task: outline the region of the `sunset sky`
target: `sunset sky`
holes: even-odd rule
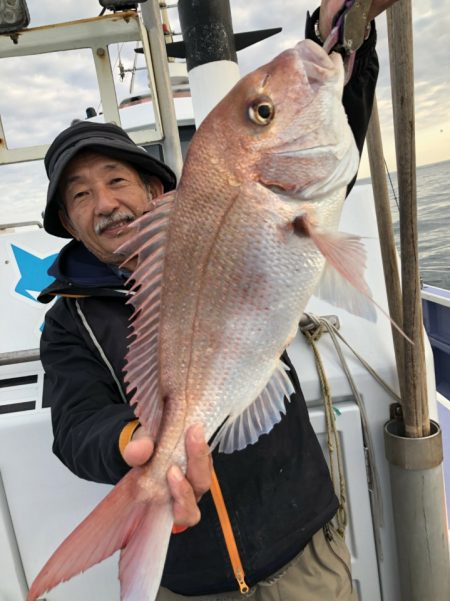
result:
[[[36,58],[7,59],[2,61],[0,72],[0,110],[7,137],[13,145],[47,143],[74,118],[83,118],[86,106],[99,106],[92,59],[86,51],[85,55],[70,56],[52,55]],[[417,165],[432,163],[450,159],[450,45],[449,39],[450,21],[449,3],[437,0],[423,0],[413,3],[414,53]],[[241,74],[245,74],[303,38],[306,10],[314,11],[317,5],[300,0],[230,0],[235,32],[282,26],[282,33],[238,53]],[[15,216],[18,209],[34,215],[44,206],[46,178],[41,162],[10,167],[0,167],[0,209],[2,222]],[[377,47],[381,66],[377,93],[386,162],[390,171],[396,171],[394,152],[386,21],[384,14],[377,19],[378,39]],[[96,16],[101,8],[95,0],[27,0],[31,18],[30,27]],[[130,74],[121,84],[117,72],[117,90],[121,98],[129,96]],[[359,177],[369,176],[367,160],[363,158]],[[175,8],[169,11],[175,29],[179,29]]]

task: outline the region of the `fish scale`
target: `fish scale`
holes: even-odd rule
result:
[[[278,358],[296,331],[298,317],[314,286],[314,281],[303,271],[294,272],[296,263],[309,263],[313,271],[320,275],[320,267],[325,260],[309,240],[303,240],[292,233],[280,235],[280,229],[294,216],[286,210],[277,223],[272,217],[278,213],[270,206],[280,204],[277,195],[261,189],[258,197],[264,196],[264,202],[251,202],[252,188],[247,192],[243,190],[222,225],[220,232],[214,235],[214,245],[206,255],[202,269],[198,269],[201,286],[183,264],[181,271],[188,275],[177,280],[176,286],[167,285],[163,290],[162,337],[166,339],[167,362],[171,362],[179,353],[179,340],[188,340],[193,333],[192,342],[188,347],[190,354],[187,360],[189,371],[186,375],[188,386],[182,392],[172,391],[174,398],[185,395],[188,404],[197,407],[196,414],[186,422],[188,426],[200,415],[208,433],[212,433],[217,427],[217,421],[223,413],[220,406],[242,405],[243,381],[248,385],[244,388],[246,395],[251,401],[257,396],[274,371]],[[182,321],[187,332],[175,337],[170,327],[171,315],[165,318],[164,306],[172,307],[179,295],[192,297],[193,306]],[[211,416],[211,426],[205,412],[204,403],[216,407],[217,416]],[[189,222],[190,211],[185,202],[181,219]],[[175,250],[173,256],[185,256],[186,249],[182,247]],[[255,231],[264,243],[254,244]],[[194,295],[191,290],[199,285],[199,295]],[[174,224],[174,240],[181,240],[175,233],[178,224]],[[305,261],[304,256],[309,253],[310,258]],[[309,278],[312,284],[304,286]],[[290,320],[285,319],[290,310]],[[290,245],[283,239],[289,238]],[[291,307],[298,307],[294,313]],[[174,268],[180,269],[179,262]],[[184,383],[180,373],[180,383]],[[167,322],[167,335],[164,329]]]
[[[292,386],[279,357],[295,335],[302,310],[329,267],[334,271],[332,294],[339,288],[341,303],[352,285],[358,295],[369,293],[364,277],[365,254],[360,239],[336,231],[346,189],[357,169],[358,153],[341,102],[344,75],[341,56],[328,54],[308,39],[242,79],[204,121],[192,140],[178,190],[151,201],[150,210],[132,225],[137,234],[119,250],[137,261],[130,301],[134,306],[133,335],[126,359],[125,379],[128,391],[137,390],[132,401],[141,424],[157,437],[154,455],[145,466],[132,469],[54,553],[35,580],[28,595],[28,601],[120,550],[119,570],[122,601],[153,601],[157,595],[173,523],[169,490],[166,480],[167,469],[174,463],[186,470],[185,433],[190,424],[201,422],[208,438],[220,428],[212,444],[229,453],[253,443],[281,420]],[[363,303],[351,301],[347,304],[367,316]]]

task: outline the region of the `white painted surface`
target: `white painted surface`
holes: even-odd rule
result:
[[[51,551],[88,512],[105,493],[106,487],[81,481],[67,471],[51,453],[51,434],[48,411],[37,410],[13,415],[0,415],[0,466],[15,534],[28,582],[34,577]],[[374,444],[384,507],[384,525],[380,532],[381,545],[376,563],[370,503],[363,467],[364,456],[357,410],[351,399],[351,392],[329,338],[325,334],[319,343],[334,402],[345,408],[337,421],[343,444],[345,468],[348,485],[350,517],[349,544],[352,551],[355,578],[359,589],[363,594],[361,601],[380,601],[375,572],[379,569],[383,600],[400,599],[397,578],[397,563],[387,463],[384,456],[383,427],[388,418],[391,400],[347,349],[343,349],[357,386],[364,398]],[[392,387],[397,387],[389,320],[382,316],[373,324],[357,318],[318,299],[312,298],[307,310],[320,315],[337,314],[341,324],[341,331],[350,342]],[[346,202],[341,229],[348,232],[356,232],[365,237],[369,254],[367,279],[376,299],[382,306],[387,307],[373,204],[370,187],[356,189]],[[45,596],[50,601],[75,601],[86,598],[112,601],[118,598],[116,557]],[[322,396],[311,351],[300,334],[289,349],[299,375],[316,430],[323,441],[323,415],[319,406]],[[14,277],[10,274],[0,280],[6,288],[0,299],[10,296],[15,302],[7,308],[8,322],[16,324],[9,335],[0,338],[14,341],[13,348],[25,349],[15,341],[23,335],[33,349],[39,339],[30,325],[42,317],[26,317],[27,312],[36,310],[31,300],[16,298],[17,272]],[[37,232],[37,236],[26,234],[14,239],[38,256],[55,250],[62,241]],[[41,373],[33,385],[4,389],[0,401],[4,404],[11,398],[18,402],[40,395]],[[37,365],[17,365],[0,369],[0,379],[27,375],[29,370],[40,373]],[[0,564],[0,600],[17,601],[20,597],[6,597],[6,590],[1,588],[5,578],[12,578],[10,558]],[[10,547],[6,535],[7,524],[0,527],[0,557],[8,557]],[[432,360],[429,365],[429,387],[434,392]],[[431,394],[431,407],[434,414],[435,393]],[[0,236],[0,242],[5,244],[6,236]]]
[[[352,574],[354,585],[360,596],[360,601],[381,601],[377,564],[377,559],[367,483],[365,459],[359,410],[354,402],[340,402],[335,405],[339,410],[339,414],[336,418],[336,425],[339,436],[343,461],[343,467],[346,481],[347,511],[349,521],[346,533],[346,541],[350,551],[352,560]],[[310,410],[311,423],[317,435],[326,459],[328,456],[325,416],[322,409],[316,408]]]
[[[55,548],[105,495],[111,487],[83,481],[69,472],[51,452],[52,437],[49,410],[43,410],[0,417],[0,472],[2,476],[9,510],[1,506],[2,500],[0,496],[0,600],[24,601],[21,591],[20,570],[15,569],[10,532],[14,532],[27,582],[31,582]],[[351,475],[347,482],[349,509],[358,508],[351,515],[348,541],[352,555],[354,578],[358,587],[364,594],[364,601],[380,601],[375,549],[371,524],[368,494],[365,484],[365,467],[358,408],[351,401],[338,404],[341,413],[337,423],[343,446],[345,474]],[[118,553],[108,560],[46,594],[46,601],[80,601],[84,599],[119,601],[119,588],[117,578]],[[325,421],[322,409],[316,408],[311,411],[312,424],[323,446],[326,444]]]
[[[40,328],[43,322],[45,313],[51,305],[43,305],[35,300],[40,290],[38,283],[44,281],[46,277],[45,260],[57,253],[68,240],[51,236],[40,229],[36,229],[28,231],[20,231],[0,235],[0,355],[7,352],[21,351],[39,348]],[[15,254],[13,246],[18,250]],[[21,253],[18,259],[17,252]]]
[[[11,569],[10,547],[4,537],[8,527],[12,528],[16,538],[24,570],[29,585],[55,548],[105,495],[110,487],[84,481],[71,474],[51,452],[52,437],[49,410],[0,416],[0,468],[11,517],[11,524],[0,523],[0,558],[7,557],[8,561],[0,561],[0,600],[11,601],[24,601],[14,574]],[[87,599],[102,601],[119,599],[119,590],[117,576],[117,558],[113,557],[108,560],[57,588],[44,596],[47,601],[79,601]]]
[[[189,77],[196,127],[198,128],[201,123],[206,116],[215,106],[230,90],[237,82],[240,78],[239,67],[234,61],[216,61],[203,65],[197,66],[189,71]]]

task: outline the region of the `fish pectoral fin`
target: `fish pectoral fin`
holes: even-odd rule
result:
[[[289,399],[294,390],[292,383],[286,372],[287,368],[280,360],[275,371],[264,389],[253,402],[241,411],[237,410],[234,414],[230,415],[217,434],[212,444],[212,449],[219,446],[219,452],[229,453],[244,449],[247,445],[255,443],[261,435],[270,432],[274,425],[279,422],[286,411],[285,398]]]
[[[345,309],[356,315],[363,317],[371,321],[376,321],[377,317],[371,291],[365,280],[364,274],[366,269],[367,257],[364,243],[359,236],[318,228],[311,217],[307,213],[303,213],[294,219],[293,224],[294,233],[299,236],[309,237],[327,261],[318,289],[315,294],[330,303]]]
[[[371,292],[365,280],[364,276],[367,260],[367,253],[362,238],[358,236],[332,230],[326,230],[318,228],[306,212],[296,218],[293,222],[294,231],[297,235],[309,237],[330,265],[346,280],[357,290],[371,299]]]
[[[374,305],[369,299],[367,295],[360,292],[347,280],[341,276],[339,272],[334,267],[327,263],[318,286],[314,294],[320,298],[333,305],[344,309],[357,316],[362,317],[372,322],[377,322],[377,314],[375,310]]]
[[[125,380],[127,384],[127,394],[136,391],[130,404],[135,405],[135,415],[153,438],[156,436],[160,423],[163,407],[159,384],[159,328],[161,305],[161,295],[165,252],[170,215],[175,197],[175,191],[152,200],[153,208],[129,226],[137,231],[134,237],[119,248],[117,252],[131,259],[137,259],[137,265],[129,279],[133,283],[129,303],[133,306],[134,310],[131,320],[132,338],[126,357],[125,372]]]
[[[365,280],[364,274],[368,257],[361,237],[340,232],[319,231],[311,224],[306,216],[300,216],[298,224],[299,235],[308,235],[327,260],[326,266],[319,285],[317,295],[331,303],[345,309],[354,314],[373,322],[378,321],[375,307],[390,321],[392,325],[409,343],[413,344],[412,340],[405,334],[401,328],[379,304],[373,299],[371,291]]]

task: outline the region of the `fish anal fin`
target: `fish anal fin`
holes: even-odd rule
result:
[[[262,434],[270,432],[275,424],[279,422],[286,411],[284,398],[288,399],[294,391],[293,385],[286,372],[286,368],[280,360],[271,378],[263,390],[253,402],[241,411],[237,409],[225,422],[217,434],[212,445],[212,449],[219,445],[219,452],[231,453],[237,450],[241,450],[248,445],[256,442]]]

